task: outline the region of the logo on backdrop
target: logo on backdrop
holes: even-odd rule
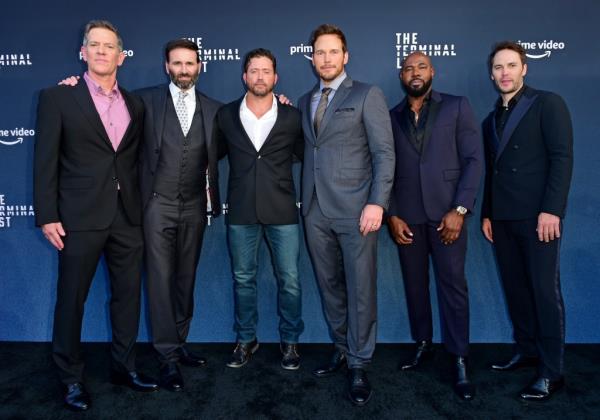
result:
[[[28,53],[0,53],[0,67],[7,67],[28,66],[32,65],[31,55]]]
[[[5,228],[10,228],[14,218],[17,217],[27,217],[34,216],[34,212],[33,205],[29,204],[9,204],[7,203],[5,194],[0,193],[0,229]]]
[[[202,62],[202,72],[206,72],[210,66],[209,63],[219,61],[241,61],[239,50],[238,48],[232,48],[231,46],[216,48],[208,48],[203,45],[203,37],[183,37],[193,42],[198,46],[199,52],[198,51],[199,57]]]
[[[0,129],[0,145],[11,146],[22,144],[24,140],[35,135],[35,130],[31,129],[20,128],[16,127],[17,128],[5,130]]]
[[[302,44],[290,46],[289,49],[289,55],[292,56],[299,54],[302,54],[304,58],[308,59],[308,60],[312,61],[312,46],[310,45],[305,45],[301,43]]]
[[[535,41],[524,41],[518,40],[517,43],[521,45],[526,51],[526,57],[533,59],[539,59],[550,58],[553,52],[557,51],[561,51],[565,49],[566,45],[564,42],[551,40]]]
[[[396,45],[396,59],[397,69],[401,69],[401,64],[403,59],[410,54],[416,51],[420,51],[429,56],[434,57],[455,57],[457,54],[455,50],[455,44],[443,42],[431,42],[427,39],[424,43],[420,38],[418,32],[401,32],[399,33],[395,33]]]

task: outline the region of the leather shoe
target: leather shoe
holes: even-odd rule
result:
[[[417,348],[416,353],[413,359],[400,365],[400,370],[410,370],[415,368],[419,366],[426,360],[432,360],[434,353],[434,349],[432,343],[428,340],[417,343]]]
[[[90,397],[82,383],[77,382],[65,386],[64,399],[67,408],[76,411],[85,411],[89,409],[91,404]]]
[[[501,371],[511,371],[527,367],[536,367],[539,363],[539,359],[536,357],[531,357],[525,356],[517,352],[509,361],[501,364],[495,364],[491,365],[492,370]]]
[[[252,342],[246,343],[242,343],[238,342],[234,350],[230,360],[227,364],[228,367],[235,368],[239,368],[245,365],[249,361],[251,356],[258,350],[259,344],[255,338]]]
[[[520,398],[527,401],[543,401],[549,399],[553,394],[564,386],[564,378],[562,377],[555,381],[539,376],[520,393]]]
[[[138,373],[134,371],[123,373],[125,372],[113,371],[111,373],[111,383],[115,385],[123,385],[128,387],[135,391],[144,392],[153,392],[158,390],[158,385],[154,381],[142,374]]]
[[[280,348],[283,355],[282,357],[281,364],[282,368],[288,370],[295,370],[299,369],[300,365],[300,357],[298,353],[298,348],[297,344],[285,343],[281,343]]]
[[[458,356],[460,357],[456,357],[455,365],[456,373],[456,381],[454,387],[454,389],[458,396],[464,400],[468,401],[473,399],[475,395],[475,387],[470,381],[468,377],[467,370],[467,358]]]
[[[183,390],[184,386],[183,378],[180,372],[179,368],[176,363],[172,362],[162,364],[160,370],[160,374],[159,385],[163,388],[170,391],[174,392],[178,392]]]
[[[359,368],[351,368],[348,375],[349,383],[348,397],[352,403],[358,406],[363,406],[368,403],[372,395],[372,390],[365,371]]]
[[[313,375],[317,377],[327,377],[332,375],[338,371],[343,367],[346,366],[346,357],[345,353],[337,349],[336,349],[333,354],[329,362],[325,365],[317,368],[313,371]]]
[[[201,367],[206,366],[207,362],[206,358],[200,356],[188,350],[184,347],[179,348],[179,362],[184,365],[191,367]]]

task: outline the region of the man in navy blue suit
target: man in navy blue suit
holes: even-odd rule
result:
[[[493,243],[510,317],[513,325],[516,352],[508,362],[493,365],[492,370],[509,371],[524,367],[537,367],[538,371],[534,380],[518,394],[522,400],[545,400],[562,387],[565,331],[564,322],[564,308],[560,285],[559,259],[562,223],[565,213],[573,165],[573,133],[569,111],[563,99],[554,93],[534,89],[524,84],[527,67],[525,50],[517,43],[505,41],[494,46],[489,58],[491,77],[500,95],[495,107],[483,123],[485,144],[486,174],[482,213],[482,229],[486,238]]]
[[[433,355],[432,338],[433,334],[429,284],[429,257],[431,256],[435,273],[440,314],[442,340],[447,351],[455,357],[455,390],[462,399],[469,400],[475,396],[475,389],[467,374],[467,360],[469,340],[469,300],[464,267],[467,241],[465,216],[473,211],[482,173],[483,161],[483,148],[477,124],[467,98],[445,94],[432,90],[434,71],[430,58],[421,52],[415,52],[405,58],[399,75],[407,97],[391,111],[391,118],[397,159],[388,222],[393,239],[398,243],[412,337],[417,342],[417,351],[412,359],[401,364],[402,371],[414,369]]]

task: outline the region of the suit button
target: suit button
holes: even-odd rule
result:
[[[513,148],[514,149],[516,150],[519,149],[519,145],[514,145]]]
[[[514,173],[517,172],[517,168],[513,168],[510,170]]]
[[[159,149],[154,149],[154,153],[157,154],[159,154]]]
[[[118,181],[118,179],[115,175],[114,177],[113,175],[112,180],[117,181]]]
[[[258,155],[257,159],[261,159],[261,155]]]

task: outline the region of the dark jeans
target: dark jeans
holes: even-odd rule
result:
[[[304,326],[301,316],[301,288],[298,272],[299,242],[300,244],[299,228],[298,224],[282,225],[250,224],[252,225],[228,225],[229,248],[231,253],[234,279],[235,307],[235,329],[238,341],[244,343],[250,342],[255,339],[258,319],[257,304],[257,287],[256,276],[258,268],[258,254],[260,242],[264,234],[272,253],[273,262],[278,283],[278,313],[280,318],[279,329],[281,341],[287,343],[297,343]]]

